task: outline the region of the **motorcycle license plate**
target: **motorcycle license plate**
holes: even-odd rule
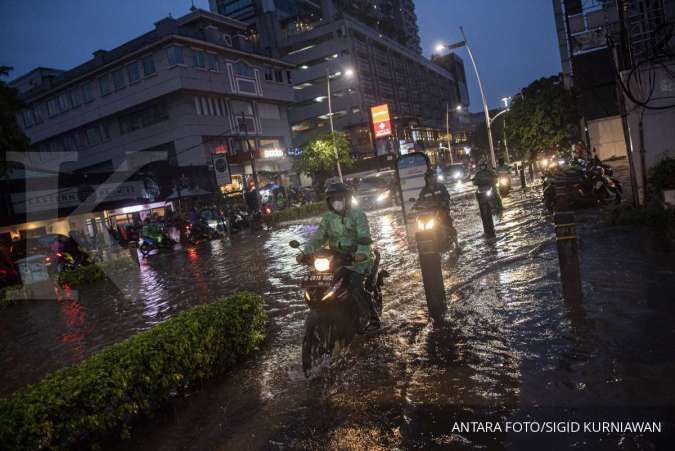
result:
[[[333,279],[333,274],[311,274],[304,277],[303,286],[306,287],[331,287]]]

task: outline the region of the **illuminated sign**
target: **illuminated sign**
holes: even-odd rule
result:
[[[264,149],[263,154],[264,158],[280,158],[284,157],[284,151],[281,149],[276,148],[272,148],[270,149]]]
[[[373,126],[375,139],[387,137],[392,135],[392,129],[389,111],[388,104],[376,105],[378,106],[371,107],[371,115]]]

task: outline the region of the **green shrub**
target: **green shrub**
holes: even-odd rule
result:
[[[74,269],[59,272],[58,279],[59,284],[63,286],[67,285],[71,287],[75,287],[105,279],[105,273],[100,265],[96,263],[87,265],[79,266]]]
[[[288,208],[271,214],[263,217],[264,222],[269,225],[276,225],[283,222],[301,219],[318,215],[323,213],[327,210],[327,206],[325,202],[316,202],[297,207]]]
[[[95,445],[114,432],[121,432],[125,436],[132,421],[137,414],[154,409],[173,395],[198,381],[231,368],[241,358],[250,354],[263,340],[265,317],[261,298],[253,293],[241,292],[209,304],[198,306],[148,330],[105,348],[77,365],[56,371],[45,377],[41,382],[21,389],[10,398],[0,400],[0,448],[16,450],[51,449],[69,449]]]
[[[13,285],[0,289],[0,308],[7,307],[14,304],[19,300],[24,300],[30,298],[30,289],[22,285]]]

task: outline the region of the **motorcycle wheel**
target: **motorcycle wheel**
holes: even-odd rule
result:
[[[148,244],[144,243],[139,247],[139,249],[143,257],[145,258],[148,256],[152,249]]]
[[[309,376],[311,369],[315,367],[319,362],[332,353],[334,337],[331,337],[333,328],[329,325],[326,331],[322,326],[317,313],[311,310],[305,322],[305,332],[302,347],[302,365],[305,376]]]

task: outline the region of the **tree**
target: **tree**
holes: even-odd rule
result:
[[[529,158],[534,159],[539,151],[556,150],[568,147],[579,139],[579,117],[577,112],[575,98],[572,92],[564,88],[558,75],[537,80],[522,90],[520,95],[514,98],[507,116],[507,124],[506,131],[509,149],[515,159]]]
[[[26,152],[31,144],[29,139],[18,125],[16,119],[17,113],[23,108],[23,104],[18,97],[18,93],[15,88],[10,87],[1,79],[8,75],[12,68],[7,66],[0,66],[0,174],[4,172],[7,166],[7,152]]]
[[[333,145],[333,140],[330,133],[323,133],[310,140],[307,144],[303,146],[303,151],[301,155],[294,163],[294,169],[298,172],[302,172],[312,177],[314,187],[317,192],[321,192],[327,178],[336,173],[336,162]],[[342,168],[349,168],[352,164],[350,146],[345,134],[341,132],[334,132],[335,144],[338,150],[339,160]]]

